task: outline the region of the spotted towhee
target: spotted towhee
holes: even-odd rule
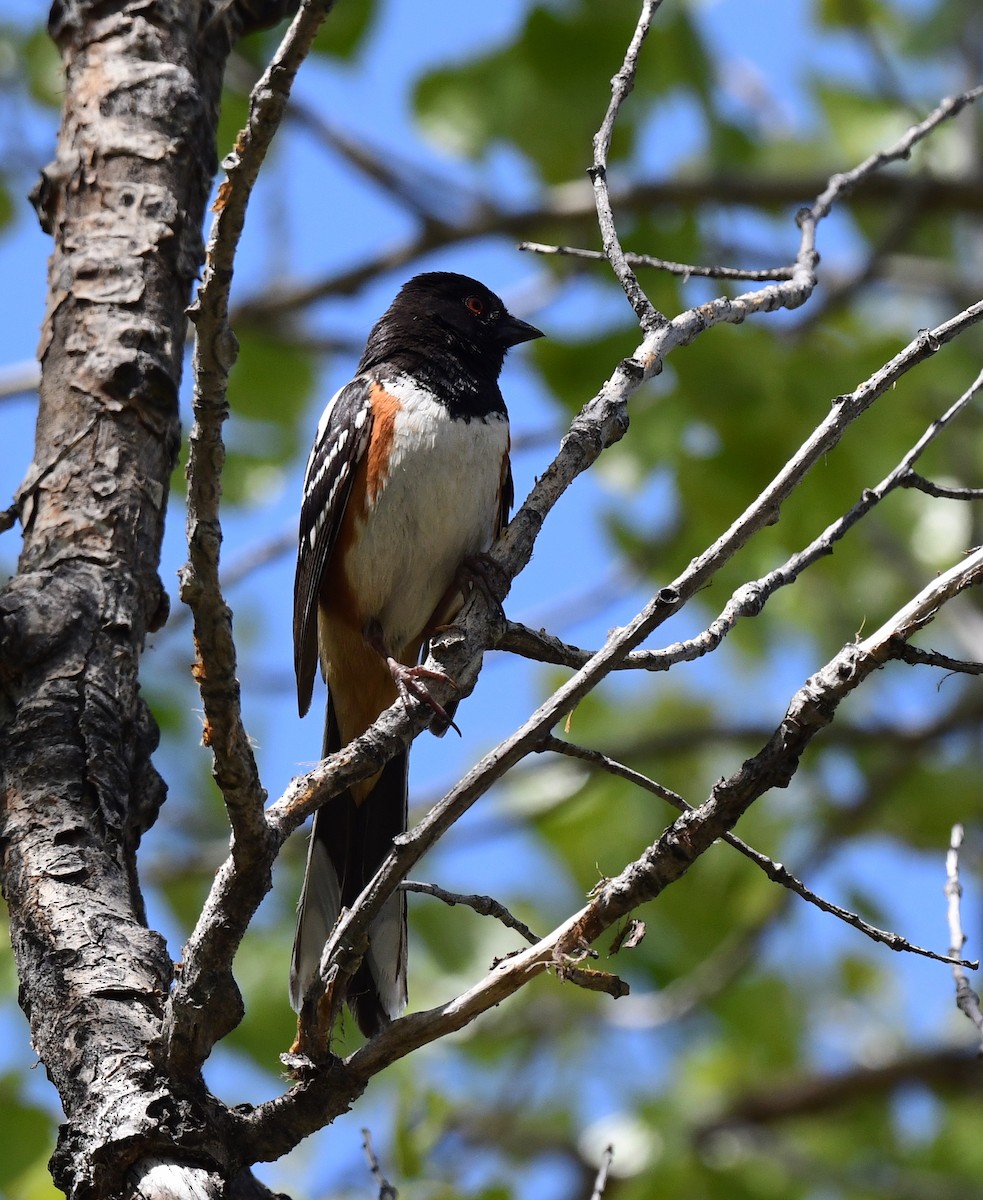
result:
[[[310,707],[317,660],[329,689],[323,749],[325,757],[363,733],[397,698],[417,697],[446,720],[447,714],[429,695],[419,654],[433,630],[455,618],[463,603],[461,565],[488,549],[506,522],[513,497],[507,411],[497,382],[508,348],[543,335],[508,312],[500,298],[471,277],[435,271],[410,279],[371,332],[354,378],[330,400],[321,418],[307,469],[301,514],[294,598],[294,646],[300,715]],[[290,984],[291,1003],[297,1012],[317,975],[322,949],[342,907],[350,907],[406,827],[408,755],[404,750],[376,774],[329,801],[315,816],[297,919]],[[348,987],[348,1001],[364,1034],[370,1035],[403,1010],[406,998],[406,918],[404,894],[397,891],[371,926],[367,955]]]

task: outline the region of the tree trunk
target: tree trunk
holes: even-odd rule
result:
[[[147,928],[135,870],[135,850],[164,800],[165,786],[150,761],[159,733],[138,689],[138,663],[146,634],[163,623],[169,606],[158,572],[166,499],[179,445],[178,397],[190,290],[202,260],[201,226],[214,167],[215,127],[229,29],[207,24],[198,4],[177,0],[121,5],[70,0],[55,4],[48,24],[65,66],[65,100],[56,155],[33,196],[43,225],[55,238],[40,348],[42,379],[34,459],[17,498],[24,539],[18,573],[0,596],[0,766],[3,800],[0,850],[23,1007],[30,1021],[34,1047],[59,1093],[67,1117],[51,1167],[56,1183],[72,1196],[122,1195],[137,1178],[168,1178],[168,1194],[233,1171],[208,1120],[209,1105],[200,1079],[176,1081],[163,1077],[153,1054],[173,967],[161,937]]]

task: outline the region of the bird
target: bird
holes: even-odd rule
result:
[[[399,697],[408,708],[417,700],[433,709],[435,733],[446,729],[451,715],[430,696],[420,656],[430,637],[458,615],[468,590],[467,563],[477,563],[506,525],[513,498],[508,414],[498,381],[508,349],[544,335],[536,327],[512,315],[497,294],[467,275],[435,270],[409,279],[371,330],[353,378],[330,399],[321,416],[307,466],[300,517],[293,614],[294,655],[299,716],[309,711],[318,664],[328,692],[322,756],[326,757],[357,738]],[[407,826],[408,750],[403,750],[374,775],[334,797],[315,814],[298,908],[290,976],[290,1004],[299,1014],[317,979],[322,950],[342,909],[351,907]],[[346,1000],[364,1037],[371,1037],[403,1012],[406,1002],[407,935],[405,893],[396,891],[368,929],[368,951],[348,985]]]

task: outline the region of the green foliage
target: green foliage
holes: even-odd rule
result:
[[[637,15],[636,4],[623,0],[600,6],[583,0],[564,5],[533,5],[516,41],[473,61],[432,72],[419,82],[415,95],[416,114],[426,134],[448,151],[476,158],[495,145],[508,144],[522,151],[547,182],[559,182],[582,173],[590,163],[590,144],[610,97],[610,78],[621,64]],[[689,16],[680,9],[668,13],[654,50],[657,66],[635,85],[650,96],[666,96],[677,89],[692,90],[704,101],[709,93],[709,65],[703,45]],[[642,127],[638,109],[618,125],[611,158],[627,158]]]
[[[61,65],[58,52],[44,30],[35,28],[28,31],[25,36],[12,35],[23,63],[27,88],[31,97],[40,104],[54,108],[60,104],[62,93]]]
[[[338,5],[337,10],[332,12],[330,19],[323,24],[315,40],[313,49],[318,54],[349,61],[362,49],[378,15],[378,6],[375,0],[351,0],[351,2]]]
[[[229,454],[223,479],[223,491],[233,505],[259,497],[279,478],[280,470],[294,459],[301,450],[301,416],[305,412],[316,382],[315,367],[311,354],[251,329],[239,335],[239,352],[236,369],[230,378],[229,403],[234,417],[228,437]]]
[[[910,125],[909,115],[885,97],[867,95],[845,87],[828,86],[820,84],[816,90],[817,99],[821,105],[824,117],[824,128],[833,139],[826,143],[842,161],[859,162],[879,148],[892,145]]]
[[[44,1155],[50,1146],[51,1124],[49,1116],[40,1109],[25,1102],[21,1091],[20,1080],[17,1076],[5,1075],[0,1077],[0,1109],[4,1114],[4,1154],[0,1164],[0,1186],[6,1194],[16,1194],[36,1160]]]
[[[892,10],[892,6],[880,0],[820,0],[818,7],[819,19],[823,25],[863,31],[872,27],[882,26],[894,32],[898,25],[897,14]]]
[[[22,197],[32,182],[26,169],[28,136],[23,128],[25,111],[36,110],[43,121],[59,104],[61,95],[60,65],[57,51],[42,28],[30,24],[22,26],[2,20],[0,24],[0,237],[13,222]]]

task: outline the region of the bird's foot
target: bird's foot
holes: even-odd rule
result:
[[[426,668],[421,665],[409,667],[390,656],[386,656],[389,668],[402,700],[407,709],[411,708],[411,700],[415,700],[429,708],[444,728],[451,727],[460,735],[460,730],[446,710],[433,696],[426,684],[427,680],[442,682],[450,685],[456,692],[458,684],[443,672]]]

